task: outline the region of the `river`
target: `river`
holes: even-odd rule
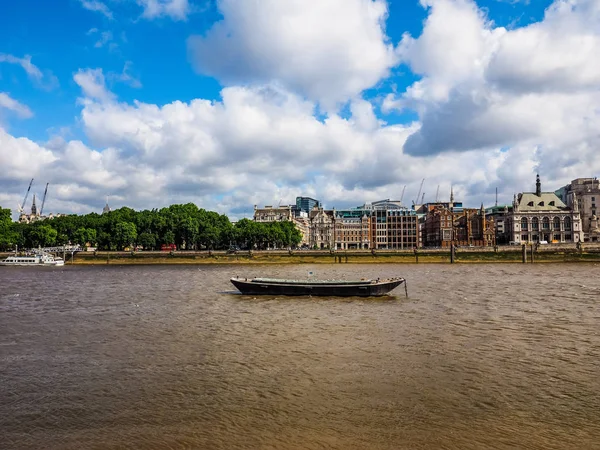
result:
[[[418,449],[600,449],[600,264],[364,265],[324,265],[146,266],[78,266],[59,268],[0,268],[0,447],[4,449]],[[228,280],[232,275],[304,278],[312,270],[318,279],[404,276],[408,281],[408,299],[402,287],[393,291],[394,296],[374,299],[248,297],[236,294]]]

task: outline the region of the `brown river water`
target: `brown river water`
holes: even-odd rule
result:
[[[0,268],[0,449],[578,449],[600,449],[600,264],[362,265],[325,265],[151,266],[35,268]],[[317,279],[404,276],[408,281],[408,299],[400,286],[390,296],[376,299],[248,297],[236,294],[228,279],[234,275],[304,278],[311,269]]]

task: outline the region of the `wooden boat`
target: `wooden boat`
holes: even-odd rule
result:
[[[229,280],[242,294],[255,295],[273,295],[302,296],[306,295],[317,296],[380,296],[385,295],[400,285],[404,283],[406,292],[405,279],[400,277],[386,279],[366,280],[295,280],[264,278],[255,278],[249,279],[236,277]]]

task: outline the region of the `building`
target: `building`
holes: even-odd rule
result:
[[[302,239],[299,245],[302,246],[308,246],[310,243],[310,221],[307,214],[303,212],[300,214],[296,215],[294,211],[295,206],[282,206],[274,207],[270,205],[265,205],[262,209],[255,205],[253,219],[256,222],[268,223],[269,222],[292,221],[301,234]]]
[[[334,248],[334,239],[335,221],[333,211],[326,211],[321,207],[315,206],[309,213],[310,226],[309,241],[309,245],[311,248],[324,249],[330,249]]]
[[[371,244],[370,211],[359,208],[345,210],[333,211],[334,215],[334,248],[346,250],[349,249],[369,249]]]
[[[507,216],[512,210],[512,205],[497,205],[486,209],[485,213],[487,219],[493,219],[495,227],[495,232],[496,244],[501,245],[505,245],[511,243],[512,237],[507,227]]]
[[[19,216],[18,222],[23,223],[31,223],[44,220],[50,220],[59,217],[65,216],[65,214],[59,213],[55,214],[51,213],[47,215],[42,215],[42,210],[38,210],[36,204],[36,197],[34,193],[33,197],[31,209],[31,213],[26,215],[23,211]]]
[[[579,211],[583,233],[583,242],[600,242],[600,231],[597,224],[600,211],[600,181],[596,178],[578,178],[562,188],[557,192],[561,199],[569,208],[574,209],[575,203],[577,203],[577,208]]]
[[[568,207],[554,192],[542,192],[540,178],[537,174],[535,192],[525,192],[514,196],[512,211],[507,212],[505,226],[509,235],[510,243],[518,244],[531,243],[549,243],[582,242],[584,236],[576,193],[572,193],[573,208]]]
[[[272,222],[289,220],[290,221],[293,219],[292,208],[291,206],[282,206],[274,207],[270,205],[265,205],[264,208],[260,208],[256,205],[254,205],[254,211],[253,220],[256,222]]]
[[[371,229],[371,248],[376,249],[411,249],[419,246],[419,226],[417,213],[404,207],[401,202],[387,199],[364,205],[363,208],[371,211],[370,223]]]
[[[299,212],[303,212],[308,214],[316,207],[322,207],[321,202],[315,199],[309,197],[305,197],[299,196],[301,197],[296,197],[296,204],[294,210]]]
[[[424,246],[429,247],[449,247],[453,244],[459,246],[487,247],[496,245],[496,232],[493,218],[487,218],[483,204],[480,209],[462,207],[458,210],[447,208],[443,206],[439,206],[428,212],[425,219],[424,230],[425,228]]]

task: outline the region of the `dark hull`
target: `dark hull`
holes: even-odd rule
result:
[[[296,282],[292,283],[279,283],[261,282],[232,278],[231,282],[242,294],[251,295],[273,295],[296,296],[359,296],[363,297],[385,295],[406,281],[401,278],[369,283],[341,284],[334,284],[316,283],[316,284]]]

